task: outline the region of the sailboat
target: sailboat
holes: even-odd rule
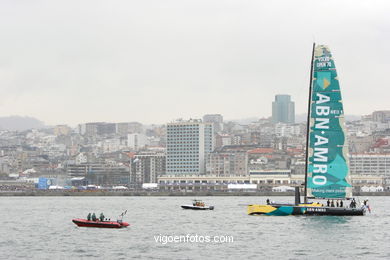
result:
[[[295,204],[285,204],[267,203],[267,205],[248,205],[248,215],[254,215],[258,214],[265,215],[276,215],[280,216],[291,215],[364,215],[366,207],[356,208],[356,203],[352,196],[352,189],[348,153],[348,146],[346,140],[346,132],[343,107],[338,77],[335,66],[334,60],[328,47],[324,45],[317,45],[313,43],[311,66],[308,109],[307,131],[306,140],[306,162],[304,192],[304,200],[301,204],[299,187],[296,187]],[[346,200],[352,200],[351,207],[336,207],[328,205],[330,200]],[[328,199],[328,204],[325,206],[320,203],[309,202],[310,199]]]

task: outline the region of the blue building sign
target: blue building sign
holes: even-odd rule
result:
[[[48,189],[49,187],[52,183],[51,179],[46,178],[42,177],[40,177],[38,183],[38,189]]]

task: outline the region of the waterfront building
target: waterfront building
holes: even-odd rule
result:
[[[294,102],[291,101],[291,96],[289,95],[275,95],[275,100],[272,104],[272,118],[274,123],[288,123],[292,124],[295,123],[295,106]]]
[[[350,170],[352,175],[375,175],[379,176],[390,177],[390,154],[350,154]]]
[[[157,177],[160,191],[177,192],[189,193],[192,192],[211,192],[215,191],[224,192],[240,191],[229,189],[229,184],[255,184],[257,188],[251,191],[272,191],[272,188],[283,186],[294,187],[301,187],[304,182],[305,174],[292,174],[290,170],[250,170],[248,175],[244,176],[227,176],[205,175],[166,175]],[[386,180],[384,177],[367,175],[352,175],[351,178],[355,191],[361,191],[361,187],[368,186],[382,187],[386,185]]]
[[[209,155],[214,150],[214,142],[213,127],[212,123],[204,123],[200,120],[190,120],[188,121],[178,121],[167,124],[167,153],[166,164],[167,174],[172,175],[179,174],[177,175],[196,174],[205,174],[206,162]]]
[[[130,171],[128,167],[124,165],[117,163],[82,163],[80,164],[66,164],[66,171],[69,177],[85,177],[88,184],[113,186],[111,185],[124,185],[129,183]]]
[[[158,177],[158,183],[160,191],[175,192],[196,192],[203,191],[207,192],[216,191],[228,191],[228,184],[250,184],[249,176],[226,176],[204,175],[165,175]]]

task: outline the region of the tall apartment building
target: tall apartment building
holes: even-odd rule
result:
[[[132,168],[131,178],[131,182],[134,184],[153,183],[157,183],[157,177],[165,174],[166,169],[165,164],[166,166],[166,157],[164,152],[160,152],[148,151],[149,152],[144,152],[134,155],[134,162]]]
[[[223,116],[219,114],[208,114],[203,116],[203,122],[206,123],[212,123],[213,125],[213,129],[215,133],[217,133],[223,131]]]
[[[131,148],[131,149],[138,150],[144,148],[149,144],[149,142],[147,136],[143,134],[136,133],[134,134],[128,134],[128,137],[127,146]]]
[[[130,133],[129,130],[129,123],[117,123],[116,126],[116,132],[118,135],[123,137],[128,135]]]
[[[210,154],[209,167],[208,171],[210,175],[219,176],[217,177],[224,176],[244,176],[248,175],[248,155],[246,151],[218,151]]]
[[[142,133],[144,132],[142,124],[137,122],[125,122],[121,123],[117,123],[116,126],[116,133],[121,136],[127,136],[127,134],[134,133]]]
[[[272,104],[272,118],[274,123],[279,123],[277,122],[286,123],[295,123],[295,103],[291,101],[291,96],[289,95],[275,95],[275,100]]]
[[[390,121],[390,112],[389,110],[385,110],[383,111],[374,111],[372,114],[372,119],[373,121],[385,123]]]
[[[205,174],[205,167],[208,156],[214,149],[214,144],[213,127],[212,123],[204,123],[200,120],[191,120],[187,121],[179,121],[167,124],[167,147],[166,170],[167,175],[200,175]]]
[[[54,135],[58,136],[63,135],[68,135],[70,134],[72,130],[69,126],[65,125],[58,125],[54,127]]]
[[[106,135],[115,134],[116,130],[116,124],[114,123],[96,122],[92,122],[90,123],[86,123],[85,126],[85,130],[83,129],[80,130],[80,133],[85,132],[83,133],[87,136],[89,136]]]

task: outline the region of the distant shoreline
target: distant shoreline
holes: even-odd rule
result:
[[[294,196],[294,192],[171,192],[149,191],[84,191],[42,191],[1,191],[0,196],[6,196],[10,197],[19,196],[32,196],[30,197],[39,196],[152,196],[167,196],[165,197],[174,196],[184,196],[188,197],[205,196]],[[390,192],[358,192],[353,194],[355,197],[364,196],[390,196]]]

